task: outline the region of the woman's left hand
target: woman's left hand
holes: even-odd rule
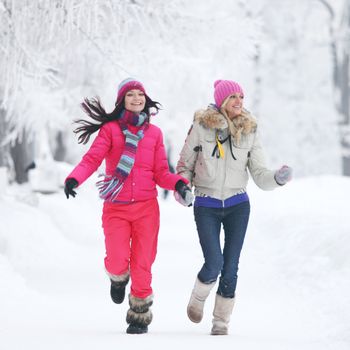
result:
[[[283,165],[282,167],[275,172],[275,181],[280,185],[284,185],[292,179],[292,172],[293,172],[292,168],[286,165]]]

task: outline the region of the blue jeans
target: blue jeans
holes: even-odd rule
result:
[[[224,297],[234,297],[237,283],[237,276],[239,260],[248,224],[250,212],[250,204],[248,200],[239,204],[225,208],[213,208],[197,206],[194,207],[194,215],[200,242],[205,261],[198,275],[199,280],[204,283],[210,283],[216,281],[221,272],[217,293]],[[221,225],[223,225],[224,233],[224,246],[221,250],[220,238]]]

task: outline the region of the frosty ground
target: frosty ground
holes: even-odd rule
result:
[[[252,207],[251,218],[240,264],[237,301],[232,317],[229,336],[215,337],[209,335],[214,294],[210,296],[205,309],[205,317],[200,325],[193,324],[186,318],[186,306],[202,257],[193,220],[192,208],[183,208],[170,196],[166,201],[160,198],[161,220],[158,254],[153,271],[153,283],[155,298],[153,309],[154,319],[146,335],[125,335],[127,303],[116,305],[109,299],[109,283],[103,268],[104,246],[100,217],[102,203],[98,200],[93,178],[80,189],[77,197],[67,201],[62,192],[50,195],[34,194],[25,186],[10,186],[0,193],[0,341],[2,350],[41,349],[123,349],[177,349],[181,348],[216,349],[226,347],[233,349],[279,349],[335,350],[350,349],[350,260],[349,256],[350,236],[349,212],[350,178],[334,176],[323,176],[295,180],[286,186],[271,192],[263,192],[252,185],[248,187]]]

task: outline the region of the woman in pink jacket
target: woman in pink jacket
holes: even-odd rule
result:
[[[93,174],[104,160],[106,165],[105,177],[97,183],[100,195],[104,201],[102,219],[106,248],[105,267],[111,282],[110,294],[113,301],[118,304],[124,301],[126,284],[131,278],[131,285],[129,297],[129,308],[126,319],[128,324],[127,333],[134,334],[146,333],[152,320],[151,306],[153,301],[151,268],[156,256],[159,225],[159,210],[156,185],[169,190],[176,190],[177,198],[189,204],[192,199],[190,190],[187,186],[188,181],[180,176],[170,173],[163,143],[162,131],[150,122],[151,110],[159,111],[159,104],[148,97],[141,82],[128,78],[119,84],[115,110],[107,114],[98,99],[85,99],[82,105],[84,110],[96,123],[84,120],[77,120],[81,125],[74,131],[80,134],[78,143],[87,143],[91,135],[98,130],[98,134],[91,146],[80,162],[66,178],[64,191],[67,197],[76,195],[74,189],[82,184],[89,176]]]

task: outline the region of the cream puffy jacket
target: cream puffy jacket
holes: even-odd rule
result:
[[[260,144],[256,129],[256,123],[253,117],[247,112],[245,122],[249,123],[253,121],[254,127],[249,130],[246,134],[242,133],[239,143],[230,135],[232,153],[231,153],[229,140],[221,144],[224,152],[224,157],[217,157],[218,151],[214,151],[217,144],[216,135],[228,135],[228,124],[226,118],[218,111],[209,107],[208,109],[200,111],[195,114],[194,122],[188,134],[177,165],[177,173],[189,180],[191,185],[195,186],[195,195],[202,196],[207,195],[218,199],[223,200],[241,192],[246,191],[246,187],[248,182],[248,169],[253,179],[257,186],[264,190],[272,190],[277,187],[279,187],[274,178],[275,171],[267,169],[264,158],[263,151]]]

